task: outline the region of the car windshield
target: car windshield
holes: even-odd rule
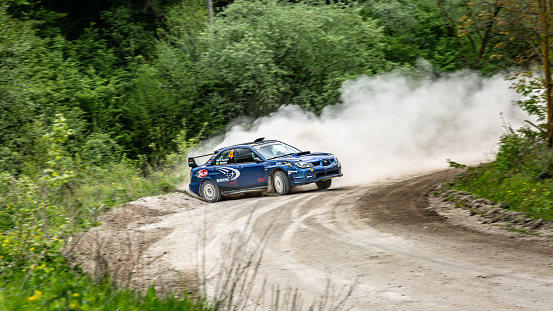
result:
[[[267,143],[254,146],[252,147],[267,160],[280,157],[297,153],[301,152],[301,151],[293,147],[280,142],[267,142]]]

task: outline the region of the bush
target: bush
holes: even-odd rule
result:
[[[490,200],[495,203],[504,202],[506,207],[512,210],[526,212],[530,217],[553,221],[553,153],[544,141],[526,130],[515,134],[504,135],[501,139],[498,152],[495,161],[475,167],[469,168],[454,181],[449,187],[469,192]]]
[[[152,288],[145,296],[141,296],[128,289],[117,289],[108,279],[96,284],[87,276],[71,268],[61,253],[64,243],[71,235],[95,225],[97,217],[119,204],[143,197],[175,190],[175,184],[182,181],[185,172],[180,173],[173,168],[193,142],[184,140],[180,143],[181,151],[172,155],[170,171],[150,171],[147,178],[143,174],[143,162],[125,159],[106,136],[96,135],[91,137],[90,144],[83,146],[82,152],[70,152],[67,143],[73,133],[63,116],[59,115],[42,137],[38,137],[35,146],[41,153],[32,154],[33,161],[28,161],[21,172],[10,170],[0,171],[0,304],[3,310],[149,310],[207,310],[204,303],[193,304],[190,300],[171,297],[158,298]]]

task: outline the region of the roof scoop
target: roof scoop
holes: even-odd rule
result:
[[[258,138],[254,140],[254,142],[258,142],[263,141],[265,137],[260,137],[262,138]]]

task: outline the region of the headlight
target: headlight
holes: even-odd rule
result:
[[[310,163],[308,162],[295,162],[297,163],[293,163],[298,167],[303,169],[307,168],[312,167],[314,166]]]

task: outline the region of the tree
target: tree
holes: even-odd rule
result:
[[[42,41],[36,37],[32,28],[33,24],[29,22],[21,22],[9,16],[6,5],[0,5],[0,172],[4,169],[19,170],[20,152],[26,145],[30,134],[29,125],[33,122],[37,106],[31,99],[33,95],[32,80],[26,78],[26,73],[32,65],[33,51]]]
[[[536,0],[539,8],[539,15],[540,35],[540,44],[542,48],[542,61],[544,69],[545,81],[545,97],[547,109],[547,141],[550,148],[553,148],[553,100],[552,95],[553,84],[550,66],[550,36],[551,31],[550,27],[552,23],[553,5],[553,1],[543,0]]]
[[[343,4],[313,5],[302,3],[285,3],[272,0],[266,1],[253,1],[241,0],[231,4],[214,18],[213,26],[196,37],[196,43],[191,43],[189,36],[170,36],[165,42],[171,42],[172,49],[166,49],[163,58],[170,53],[174,55],[187,54],[187,61],[194,63],[199,73],[196,87],[205,115],[203,119],[222,126],[232,119],[242,116],[258,117],[274,111],[281,105],[296,104],[312,111],[319,111],[325,106],[339,101],[339,90],[343,81],[365,73],[369,75],[392,68],[392,64],[385,60],[384,53],[386,49],[383,31],[372,18],[361,18],[358,9]],[[191,44],[202,46],[202,54],[191,53]]]
[[[540,97],[534,95],[541,92],[538,88],[539,83],[523,81],[516,86],[521,92],[527,95],[532,95],[528,100],[519,102],[524,109],[545,119],[546,137],[548,145],[553,149],[553,83],[551,71],[551,61],[550,57],[551,49],[551,43],[550,36],[553,31],[552,27],[553,1],[549,0],[502,0],[501,4],[504,10],[509,13],[510,19],[505,19],[498,23],[502,33],[511,41],[515,41],[524,42],[528,47],[517,55],[517,63],[521,65],[526,65],[530,70],[534,70],[536,66],[544,71],[540,79],[543,92]],[[538,107],[541,103],[545,105],[545,110]]]
[[[391,46],[386,51],[386,58],[392,61],[400,63],[406,63],[414,65],[419,58],[424,58],[444,71],[454,71],[466,66],[462,63],[459,49],[456,43],[456,39],[449,31],[448,24],[444,22],[436,1],[428,0],[373,0],[361,2],[364,7],[362,14],[373,18],[385,28],[386,35],[385,40]]]
[[[508,0],[483,0],[479,1],[471,0],[438,0],[437,3],[444,21],[448,28],[451,36],[455,39],[465,67],[477,69],[485,73],[494,73],[501,69],[509,68],[517,65],[517,56],[528,47],[519,40],[510,40],[510,36],[513,26],[522,22],[520,16],[509,9]]]

